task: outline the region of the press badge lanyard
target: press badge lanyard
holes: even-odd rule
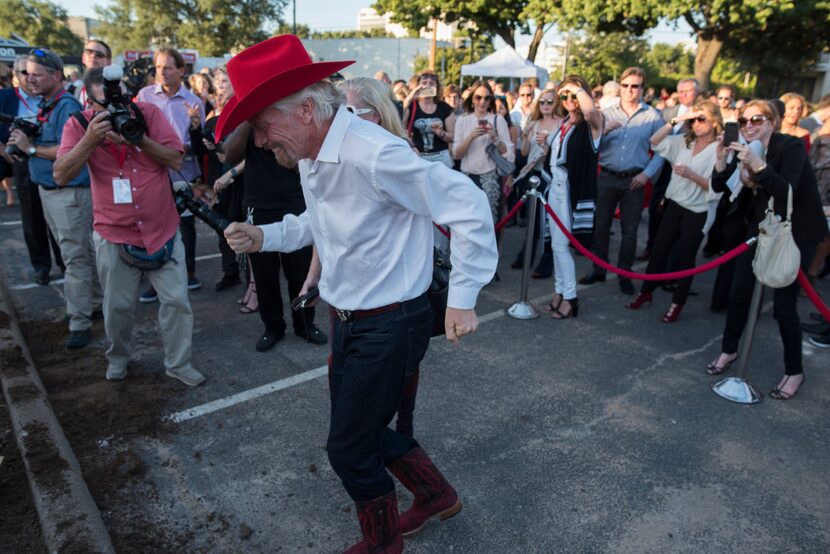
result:
[[[113,200],[115,204],[127,204],[132,203],[131,186],[129,178],[125,179],[123,173],[123,167],[126,159],[129,146],[124,146],[120,148],[113,144],[105,146],[108,153],[114,157],[118,163],[119,173],[118,177],[112,179],[113,189]]]
[[[28,112],[32,113],[34,112],[28,103],[20,93],[19,91],[19,87],[15,87],[14,90],[16,95],[19,100],[26,108]]]

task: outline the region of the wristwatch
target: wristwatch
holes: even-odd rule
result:
[[[230,174],[232,178],[236,178],[238,176],[238,172],[235,167],[230,169]]]
[[[669,121],[669,124],[673,127],[677,125],[678,124],[678,120],[675,116],[675,118],[671,118]]]
[[[37,146],[33,146],[35,145],[31,146],[27,149],[27,153],[30,157],[32,156],[36,156],[37,152]]]

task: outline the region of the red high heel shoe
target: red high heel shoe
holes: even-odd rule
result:
[[[683,305],[671,305],[669,309],[660,321],[664,323],[672,323],[676,321],[680,314],[683,308]]]
[[[649,292],[641,292],[633,301],[625,305],[626,309],[635,310],[639,309],[646,303],[648,303],[650,308],[653,298],[653,293]]]

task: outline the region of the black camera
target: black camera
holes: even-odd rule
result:
[[[129,93],[133,97],[137,96],[140,90],[148,84],[148,77],[154,75],[155,71],[152,58],[144,57],[125,64],[122,81],[127,88]]]
[[[221,233],[229,226],[230,222],[212,211],[209,205],[194,197],[191,186],[186,181],[175,181],[173,185],[175,203],[178,211],[180,214],[186,210],[190,210],[193,214],[213,229]]]
[[[6,124],[10,125],[10,131],[19,129],[30,138],[33,139],[41,132],[42,123],[38,121],[33,122],[27,119],[17,117],[6,114],[0,114],[0,123]],[[8,155],[19,161],[25,160],[29,158],[29,154],[21,150],[15,145],[7,145],[6,151]]]
[[[115,131],[131,144],[136,144],[140,143],[146,131],[143,121],[133,116],[131,110],[131,98],[123,92],[121,85],[123,74],[122,68],[116,65],[111,65],[104,68],[103,72],[104,80],[104,99],[103,104],[109,112],[109,118]]]

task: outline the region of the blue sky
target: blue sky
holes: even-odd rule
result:
[[[372,0],[296,0],[297,23],[308,25],[312,30],[338,30],[355,29],[357,25],[357,14],[360,9],[371,5]],[[653,42],[664,42],[672,44],[689,39],[688,27],[684,23],[678,30],[674,30],[670,25],[665,24],[650,33],[650,37]],[[72,15],[95,17],[94,5],[107,5],[107,0],[56,0],[58,4],[63,6]],[[285,15],[286,21],[291,22],[291,4],[289,2]],[[529,41],[529,36],[523,40]]]

